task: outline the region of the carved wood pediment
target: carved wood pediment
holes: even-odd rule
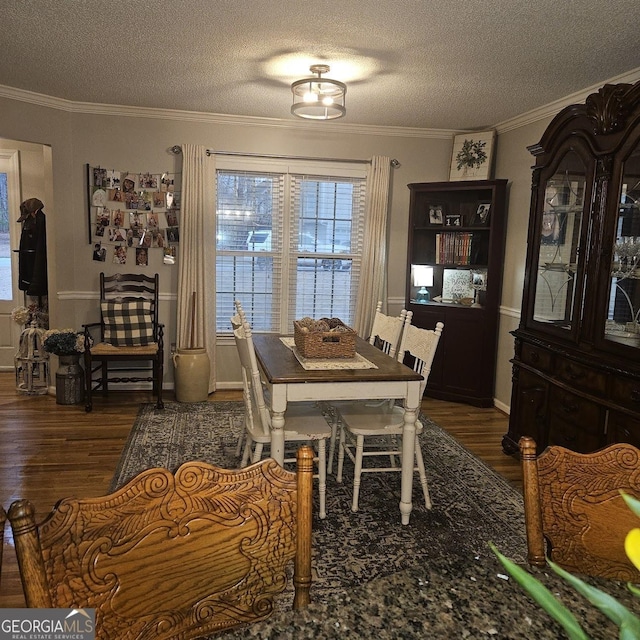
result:
[[[594,123],[594,131],[596,135],[606,135],[623,129],[626,125],[627,117],[634,106],[633,101],[629,99],[630,90],[634,86],[630,84],[606,84],[596,93],[589,95],[586,100],[587,115]]]

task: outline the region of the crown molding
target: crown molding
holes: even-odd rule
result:
[[[250,126],[280,129],[303,130],[310,130],[321,127],[323,132],[362,134],[393,137],[451,139],[458,131],[443,129],[431,129],[324,122],[320,123],[271,118],[231,115],[191,111],[72,101],[3,85],[0,85],[0,97],[42,106],[72,113],[172,120],[213,124]]]
[[[640,67],[610,79],[564,97],[560,99],[527,112],[516,117],[495,125],[498,135],[527,125],[538,121],[552,118],[560,111],[564,108],[570,105],[584,102],[589,95],[598,91],[604,84],[633,83],[640,80]]]
[[[323,123],[232,115],[191,111],[72,101],[52,96],[37,93],[0,84],[0,98],[5,98],[72,113],[172,120],[186,122],[196,122],[212,124],[250,126],[279,129],[302,130],[310,130],[321,127],[323,132],[343,133],[412,138],[450,139],[462,131],[451,129],[436,129],[365,125],[327,122]],[[498,135],[546,119],[550,119],[567,106],[585,101],[589,95],[599,90],[604,84],[623,83],[632,83],[640,80],[640,67],[552,102],[490,127],[496,130]]]

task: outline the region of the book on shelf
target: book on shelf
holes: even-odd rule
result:
[[[471,264],[472,249],[473,243],[473,233],[465,232],[443,232],[436,235],[435,239],[436,261],[437,264],[448,264],[467,265]]]

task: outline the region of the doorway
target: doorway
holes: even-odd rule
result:
[[[18,222],[20,199],[19,151],[14,149],[0,149],[0,327],[0,370],[13,368],[13,361],[22,327],[11,318],[11,311],[20,305],[23,297],[18,288],[18,254],[11,249],[18,246],[20,234],[20,226]]]

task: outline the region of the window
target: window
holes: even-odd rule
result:
[[[18,254],[11,251],[11,246],[17,248],[20,240],[21,226],[17,221],[19,206],[20,185],[19,174],[19,154],[18,150],[0,149],[0,316],[8,315],[23,297],[17,286]]]
[[[350,325],[355,317],[355,303],[361,263],[365,192],[365,173],[362,167],[324,166],[268,164],[269,171],[250,167],[248,160],[217,161],[217,211],[216,240],[217,332],[231,332],[229,319],[234,312],[234,299],[240,299],[255,331],[289,333],[293,330],[293,320],[304,317],[338,317]]]
[[[13,278],[11,268],[10,237],[9,217],[8,188],[7,173],[0,171],[0,275],[0,300],[13,300],[12,285]]]

